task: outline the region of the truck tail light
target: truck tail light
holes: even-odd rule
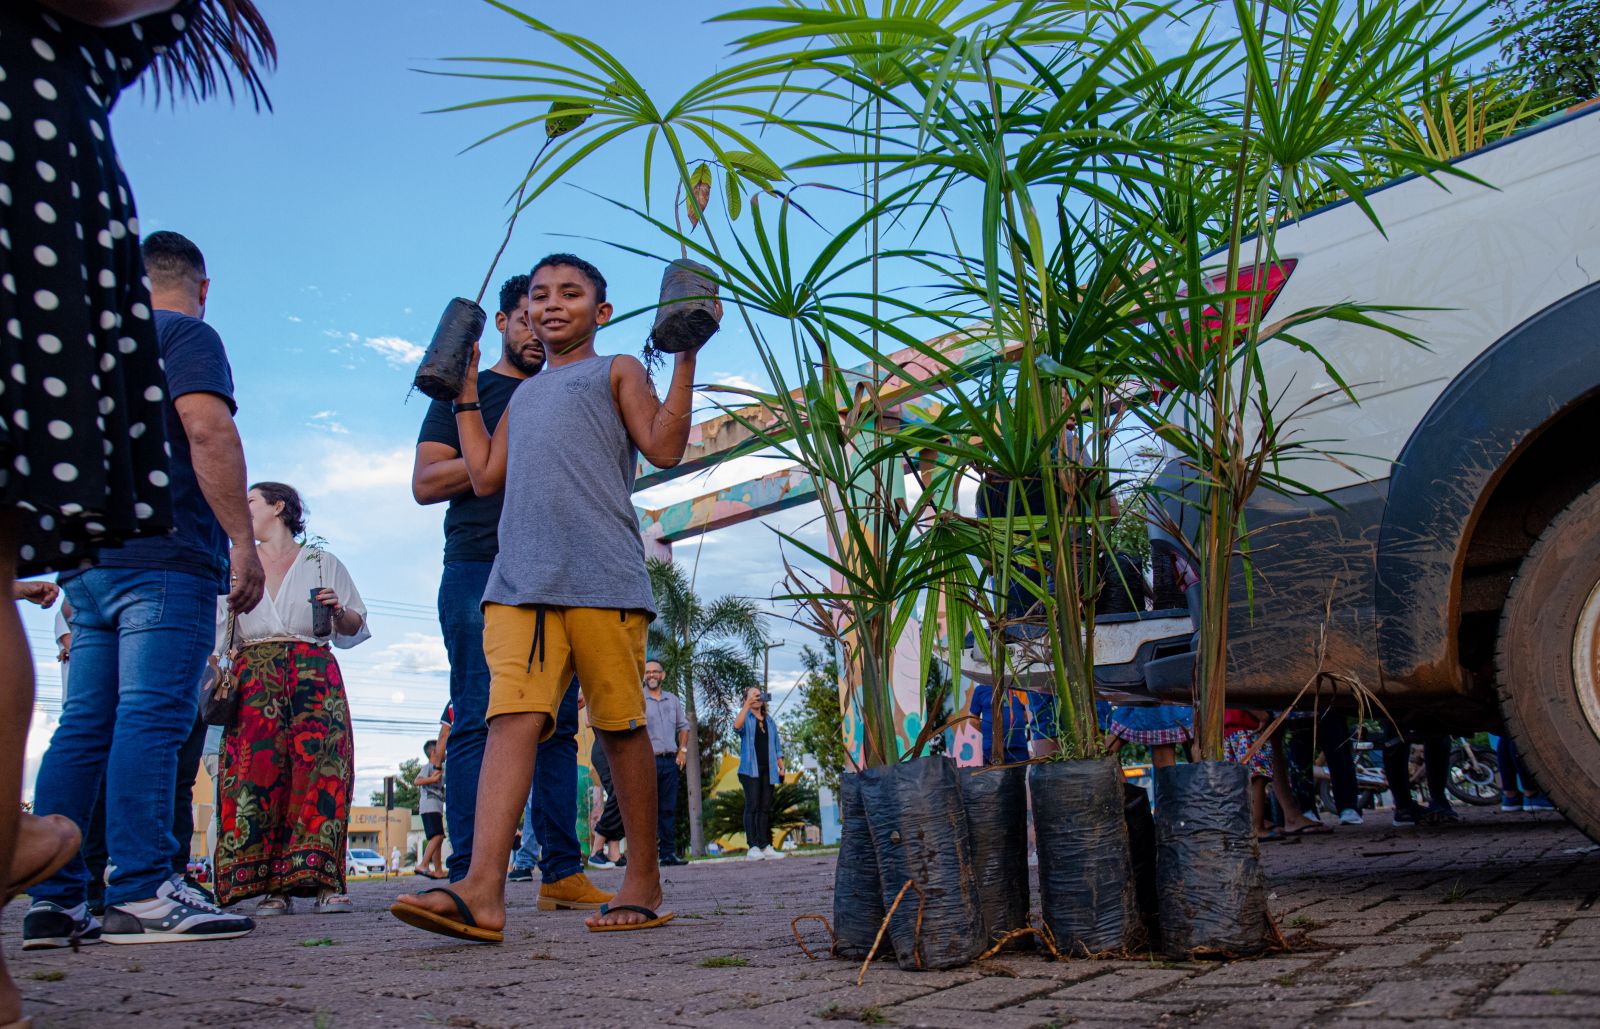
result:
[[[1283,289],[1298,263],[1297,259],[1291,258],[1259,268],[1253,267],[1239,269],[1233,292],[1257,292],[1258,296],[1241,296],[1234,300],[1234,326],[1244,326],[1249,323],[1252,303],[1258,303],[1263,319]],[[1206,282],[1207,291],[1213,293],[1226,291],[1226,272],[1213,277]],[[1208,328],[1222,328],[1221,314],[1213,307],[1208,307],[1204,324]]]

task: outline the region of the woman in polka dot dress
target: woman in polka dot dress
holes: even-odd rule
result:
[[[11,595],[15,579],[78,566],[91,558],[96,547],[170,530],[172,523],[162,411],[163,383],[131,192],[117,160],[108,115],[120,92],[155,64],[155,89],[204,97],[239,80],[258,103],[263,97],[254,64],[269,65],[275,57],[272,38],[250,0],[5,0],[0,3],[0,595]],[[12,871],[26,727],[32,714],[33,686],[27,643],[13,604],[0,605],[0,868]],[[0,965],[0,1028],[18,1022],[21,1002]]]

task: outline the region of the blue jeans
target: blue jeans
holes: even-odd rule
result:
[[[527,798],[521,830],[522,836],[521,845],[513,855],[512,866],[518,869],[532,869],[537,865],[540,853],[540,847],[537,827],[539,808],[536,799],[538,791],[536,785],[531,787]]]
[[[478,784],[487,734],[486,715],[490,679],[483,651],[483,620],[481,601],[492,567],[492,562],[445,562],[438,597],[440,621],[451,668],[450,683],[454,720],[446,749],[446,819],[453,850],[447,863],[450,881],[461,881],[470,867]],[[544,882],[553,882],[581,871],[582,865],[576,833],[577,809],[577,688],[570,688],[558,712],[554,735],[539,745],[532,795],[536,812],[536,834],[543,853],[538,865]]]
[[[200,677],[215,640],[216,581],[181,572],[118,568],[94,568],[62,578],[62,585],[73,608],[71,686],[58,727],[40,764],[34,805],[39,814],[64,814],[86,833],[102,781],[105,785],[106,845],[113,872],[104,898],[109,906],[150,899],[171,875],[178,843],[173,834],[173,806],[179,751],[195,725]],[[87,900],[89,875],[81,853],[52,878],[29,891],[34,900],[72,907]]]
[[[657,755],[655,760],[658,798],[658,858],[667,859],[676,857],[676,822],[677,794],[680,770],[674,755]]]

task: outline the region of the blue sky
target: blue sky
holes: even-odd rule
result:
[[[489,94],[484,86],[421,74],[445,56],[552,54],[551,47],[503,13],[472,1],[350,0],[336,4],[268,6],[282,61],[268,80],[274,112],[221,102],[161,104],[135,90],[125,95],[113,116],[114,134],[139,205],[142,231],[179,230],[204,249],[213,281],[208,317],[230,348],[251,479],[287,480],[307,495],[311,526],[344,560],[372,606],[373,640],[340,656],[357,721],[358,798],[420,746],[448,693],[433,606],[440,568],[442,506],[418,508],[408,494],[412,451],[426,400],[406,395],[417,355],[450,297],[475,294],[503,231],[506,198],[543,134],[513,137],[463,155],[462,148],[510,120],[503,113],[427,114],[431,109]],[[559,233],[649,243],[635,218],[571,187],[561,187],[524,213],[494,284],[552,250],[577,250],[603,267],[622,311],[653,300],[660,265]],[[605,4],[617,16],[581,29],[597,34],[653,88],[671,89],[707,74],[730,32],[704,25],[665,4]],[[770,531],[753,522],[709,539],[698,572],[701,592],[768,596],[779,573]],[[60,697],[48,616],[26,615],[40,675],[40,706],[29,745],[30,772],[49,737]],[[759,366],[747,339],[730,326],[707,350],[698,375],[703,381],[759,381]],[[617,161],[594,166],[574,180],[603,195],[637,200],[638,162]],[[742,470],[668,484],[643,497],[653,506],[747,477]],[[790,680],[805,635],[791,629],[792,644],[772,653],[774,684]],[[642,342],[641,322],[602,342],[602,351],[633,352]],[[807,516],[803,510],[781,515],[783,525],[797,527]],[[694,561],[693,542],[678,547],[679,560]]]

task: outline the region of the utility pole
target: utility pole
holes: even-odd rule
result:
[[[783,641],[765,643],[762,647],[764,667],[763,672],[763,693],[770,693],[770,650],[785,646]]]
[[[380,853],[386,855],[392,852],[391,832],[392,812],[394,802],[395,778],[392,774],[384,777],[384,807],[385,811],[383,837],[383,842],[380,846],[384,848]],[[385,871],[385,881],[389,879],[390,872],[388,859],[385,855],[383,862]]]

